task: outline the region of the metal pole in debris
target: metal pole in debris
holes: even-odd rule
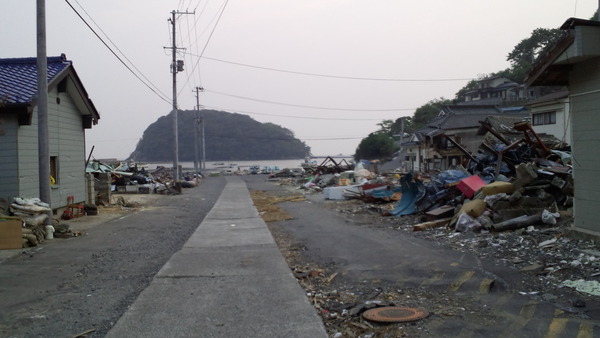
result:
[[[51,174],[50,167],[49,135],[48,118],[48,95],[47,72],[46,29],[45,0],[37,0],[37,95],[38,139],[39,196],[42,201],[51,204],[51,193],[50,178]],[[52,213],[50,212],[48,217],[45,221],[46,225],[52,225]]]

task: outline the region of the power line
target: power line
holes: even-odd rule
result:
[[[226,0],[220,12],[216,22],[213,27],[209,36],[202,50],[198,59],[194,65],[194,66],[191,72],[194,72],[196,69],[202,56],[204,53],[212,37],[215,30],[218,25],[223,14],[225,10],[229,0]],[[189,77],[188,77],[184,86],[189,82]]]
[[[270,71],[294,74],[329,78],[353,80],[370,81],[404,82],[441,82],[464,81],[472,80],[472,78],[450,78],[442,79],[444,78],[436,79],[409,79],[387,78],[373,78],[365,77],[343,76],[296,71],[273,68],[253,65],[208,57],[201,55],[193,55],[199,58],[208,60],[240,66]]]
[[[381,118],[377,119],[369,119],[347,118],[333,118],[315,117],[305,116],[283,115],[262,113],[232,109],[225,108],[212,106],[205,106],[203,107],[237,113],[241,113],[253,115],[270,116],[279,117],[300,119],[317,120],[321,120],[344,121],[381,121]]]
[[[82,16],[73,6],[68,0],[64,0],[76,14],[93,33],[104,45],[134,76],[162,100],[170,104],[172,102],[164,97],[167,96],[162,93],[157,89],[155,90],[153,87],[157,88],[148,80],[148,83],[142,79],[139,75],[135,73],[131,67],[124,62],[121,58],[104,40],[90,25]],[[147,79],[139,69],[130,61],[126,58],[124,54],[119,50],[123,55],[142,76],[147,80]],[[79,3],[77,4],[81,7]]]
[[[270,101],[241,96],[224,93],[211,90],[205,89],[205,91],[215,94],[237,98],[247,100],[265,103],[304,108],[311,109],[331,110],[338,111],[350,111],[365,112],[388,111],[400,111],[415,110],[415,108],[402,108],[380,109],[361,109],[343,108],[339,108],[323,107],[292,104]]]
[[[360,137],[354,137],[336,138],[325,138],[307,139],[300,139],[303,141],[323,141],[342,140],[350,140],[359,139],[363,139],[366,137],[362,136]]]

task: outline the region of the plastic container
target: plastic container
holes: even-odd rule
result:
[[[48,225],[45,227],[46,231],[46,239],[54,239],[53,234],[55,231],[54,227],[52,225]]]

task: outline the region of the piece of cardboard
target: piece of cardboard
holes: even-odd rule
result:
[[[18,249],[22,248],[22,221],[19,219],[12,219],[0,219],[0,250],[11,249]]]

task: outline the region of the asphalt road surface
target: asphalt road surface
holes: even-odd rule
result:
[[[407,336],[440,337],[585,337],[600,336],[600,309],[598,301],[588,301],[586,309],[574,308],[570,302],[576,295],[562,299],[548,295],[523,295],[518,291],[527,290],[526,280],[520,272],[499,264],[492,260],[481,259],[475,255],[438,246],[433,242],[417,238],[409,233],[391,228],[373,226],[374,219],[356,217],[351,214],[343,214],[331,207],[337,202],[324,200],[322,194],[310,195],[307,202],[287,202],[282,204],[283,209],[295,217],[290,220],[276,223],[277,229],[283,232],[300,247],[305,261],[327,269],[327,274],[337,274],[333,285],[324,286],[320,293],[337,295],[341,289],[354,294],[363,294],[366,301],[371,296],[387,291],[398,297],[394,301],[400,305],[427,309],[431,314],[428,318],[412,324],[397,326],[397,333],[404,332]],[[275,195],[291,194],[290,189],[267,182],[262,177],[244,176],[249,189],[263,190]],[[330,334],[335,334],[335,329],[329,325]],[[388,326],[387,334],[395,334]],[[544,297],[553,301],[544,301]]]
[[[226,182],[222,177],[206,179],[198,188],[184,189],[183,194],[158,198],[152,207],[128,216],[95,226],[87,230],[87,235],[68,239],[54,239],[37,248],[28,249],[18,256],[0,262],[0,337],[72,337],[85,332],[90,332],[88,337],[103,337],[172,255],[178,251],[202,221],[219,196]]]

